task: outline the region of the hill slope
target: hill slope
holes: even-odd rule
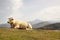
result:
[[[34,30],[36,29],[32,30],[28,30],[30,31],[20,29],[16,29],[6,28],[0,28],[0,40],[60,40],[60,31],[58,30],[39,30],[41,29],[37,30],[38,29]]]
[[[55,24],[50,24],[39,28],[43,29],[49,29],[60,30],[60,23],[53,23]]]
[[[43,21],[45,22],[41,22],[34,24],[32,24],[33,29],[34,28],[38,28],[43,27],[50,24],[48,21]]]

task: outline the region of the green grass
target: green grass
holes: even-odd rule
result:
[[[5,28],[0,28],[0,40],[60,40],[60,30],[41,30],[39,29],[40,30],[36,29],[30,30],[26,31],[28,30],[17,29]]]

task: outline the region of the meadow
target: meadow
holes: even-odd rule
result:
[[[60,30],[45,30],[39,29],[27,30],[19,29],[7,28],[0,28],[0,40],[60,40]]]

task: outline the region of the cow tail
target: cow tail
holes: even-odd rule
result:
[[[32,25],[30,24],[28,24],[28,28],[31,28],[32,30]]]

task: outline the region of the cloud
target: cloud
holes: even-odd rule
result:
[[[30,1],[26,0],[25,0],[23,10],[24,17],[22,18],[25,18],[27,20],[34,20],[35,19],[46,20],[44,21],[49,20],[58,20],[59,18],[58,14],[59,15],[60,15],[59,12],[60,14],[59,9],[60,11],[60,1],[59,3],[60,0],[28,0]],[[57,14],[57,12],[58,12],[58,13]]]
[[[19,9],[22,7],[23,3],[22,1],[24,0],[0,0],[0,20],[1,22],[0,23],[5,23],[8,17],[12,16],[17,17],[15,16],[18,15],[20,16],[17,16],[18,17],[23,15]]]
[[[0,0],[0,18],[2,22],[3,20],[3,23],[8,19],[6,18],[11,16],[18,19],[25,20],[32,20],[36,19],[45,20],[53,20],[60,19],[60,13],[59,15],[60,11],[59,12],[60,8],[60,0]]]
[[[22,0],[11,0],[11,1],[13,5],[11,7],[11,13],[9,17],[11,17],[11,16],[15,18],[18,18],[23,16],[22,12],[18,10],[22,7],[23,3]]]
[[[6,21],[6,17],[9,16],[10,12],[10,8],[9,10],[8,7],[11,6],[11,4],[10,0],[0,0],[0,23],[2,23]]]
[[[48,20],[46,21],[51,20],[60,20],[60,6],[51,6],[53,7],[49,7],[44,9],[37,13],[35,14],[38,15],[38,18],[44,20]]]
[[[60,1],[59,3],[60,0],[36,0],[38,1],[35,0],[35,1],[31,3],[32,4],[28,6],[30,10],[30,11],[34,11],[31,13],[31,19],[37,19],[35,18],[46,21],[53,20],[60,20]],[[27,5],[28,5],[28,4],[27,3]],[[35,7],[34,8],[34,6],[35,6]]]
[[[11,0],[12,4],[13,4],[11,8],[11,9],[13,13],[17,12],[19,8],[21,8],[23,4],[22,0]]]

